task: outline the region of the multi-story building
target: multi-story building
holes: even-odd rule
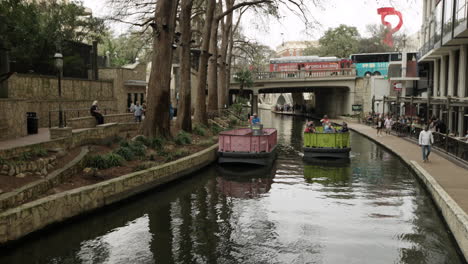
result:
[[[276,52],[278,57],[299,56],[303,56],[303,52],[306,48],[311,46],[314,47],[318,47],[319,44],[318,41],[287,41],[276,47]]]
[[[421,33],[421,45],[419,62],[420,66],[427,68],[430,87],[428,93],[429,111],[431,115],[442,119],[446,123],[449,130],[454,134],[463,135],[466,133],[468,125],[468,84],[467,80],[468,44],[468,0],[423,0],[423,21]]]

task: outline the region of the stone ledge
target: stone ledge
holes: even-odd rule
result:
[[[0,244],[10,242],[18,239],[52,224],[98,209],[107,205],[121,201],[136,194],[141,193],[174,180],[178,179],[204,167],[217,160],[217,155],[218,143],[204,150],[181,159],[141,171],[121,176],[117,178],[92,185],[82,187],[46,197],[40,199],[0,213]]]
[[[410,161],[409,165],[410,165],[420,179],[425,183],[426,187],[442,214],[453,235],[466,259],[468,259],[468,216],[459,206],[427,171],[414,161]]]
[[[10,192],[4,193],[0,195],[0,212],[13,207],[18,206],[24,202],[24,201],[34,199],[41,195],[45,193],[52,188],[61,183],[71,175],[77,171],[81,169],[80,164],[83,158],[87,155],[89,151],[87,147],[83,147],[79,155],[66,165],[62,168],[56,170],[51,173],[45,178],[28,184],[20,188]]]
[[[49,129],[50,133],[50,139],[67,138],[72,136],[72,128],[70,127],[62,127],[64,128],[57,127],[53,127]]]

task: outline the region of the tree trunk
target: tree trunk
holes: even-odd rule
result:
[[[158,0],[155,12],[153,46],[153,55],[151,72],[148,87],[147,106],[147,110],[142,128],[142,134],[148,137],[154,137],[158,136],[165,137],[170,137],[169,103],[170,101],[170,87],[172,60],[172,55],[173,51],[172,47],[175,25],[175,20],[178,2],[173,0]]]
[[[229,38],[231,35],[232,26],[233,18],[233,14],[231,11],[226,17],[226,22],[224,26],[222,34],[222,40],[220,52],[219,79],[218,77],[218,108],[224,108],[225,105],[227,105],[227,93],[229,85],[227,78],[230,78],[227,74],[228,69],[227,68],[227,55],[229,43]],[[226,9],[232,8],[233,4],[234,4],[234,0],[226,0]]]
[[[217,65],[218,61],[218,50],[217,43],[219,19],[213,19],[212,24],[210,38],[210,52],[212,56],[209,61],[208,68],[208,111],[214,111],[218,110],[218,96],[217,79],[218,69]]]
[[[188,132],[192,132],[191,107],[191,56],[190,52],[191,38],[191,13],[193,2],[193,0],[181,0],[181,10],[180,19],[181,37],[180,60],[180,73],[181,83],[179,97],[177,119],[177,128]]]
[[[197,101],[195,106],[195,110],[194,121],[197,123],[207,124],[206,105],[206,98],[205,91],[206,93],[207,75],[207,70],[209,55],[208,51],[210,42],[210,37],[212,22],[215,10],[216,0],[208,0],[208,5],[206,10],[205,25],[204,25],[202,42],[201,53],[198,72],[198,77],[199,81],[197,89]]]

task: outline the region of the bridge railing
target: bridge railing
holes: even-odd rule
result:
[[[254,81],[259,80],[270,80],[293,79],[301,79],[320,78],[324,78],[328,77],[332,78],[337,77],[352,77],[356,76],[356,72],[354,68],[346,68],[344,69],[330,69],[310,70],[292,71],[270,72],[253,72],[252,75]],[[231,77],[231,81],[235,83],[235,73]]]

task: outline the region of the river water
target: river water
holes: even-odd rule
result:
[[[263,110],[261,116],[266,127],[278,127],[279,155],[274,167],[266,168],[212,165],[186,179],[155,190],[128,201],[37,234],[10,248],[1,250],[0,263],[248,263],[369,263],[373,264],[404,263],[464,263],[454,240],[422,185],[402,162],[392,154],[356,133],[351,136],[352,150],[350,164],[306,164],[301,159],[302,133],[306,121],[302,118],[275,115]]]

